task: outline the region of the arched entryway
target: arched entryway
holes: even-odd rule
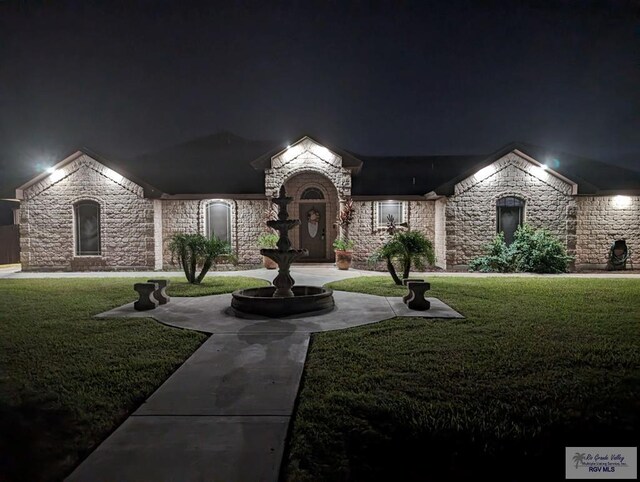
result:
[[[317,172],[301,172],[285,181],[285,188],[288,195],[295,199],[289,209],[291,217],[300,219],[301,225],[290,232],[294,246],[309,250],[309,257],[300,259],[300,262],[329,262],[334,260],[333,243],[337,235],[337,227],[335,223],[338,204],[338,194],[336,189],[328,178]]]

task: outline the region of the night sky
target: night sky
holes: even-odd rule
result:
[[[0,0],[0,197],[12,197],[14,188],[82,145],[89,147],[108,158],[124,159],[224,129],[248,138],[282,140],[283,144],[303,131],[355,152],[372,155],[488,153],[509,142],[519,140],[640,169],[640,3],[636,1],[555,1],[503,2],[494,1],[392,2],[204,2],[198,7],[185,7],[183,2],[81,1],[16,2]]]

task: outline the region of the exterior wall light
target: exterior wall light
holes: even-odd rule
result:
[[[626,208],[630,206],[632,201],[630,196],[618,195],[613,198],[613,206],[616,208],[622,209]]]

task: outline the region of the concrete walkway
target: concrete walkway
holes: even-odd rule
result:
[[[169,277],[183,277],[184,273],[180,271],[115,271],[93,272],[22,272],[19,265],[12,265],[0,268],[0,279],[68,278],[94,278],[99,277],[116,278],[129,277],[136,278]],[[429,272],[424,273],[412,272],[411,277],[472,277],[476,278],[501,277],[589,278],[640,278],[640,270],[631,271],[599,271],[579,273],[545,274],[521,273],[492,273],[445,271]],[[309,284],[322,284],[333,281],[362,276],[388,276],[387,272],[351,269],[347,271],[338,270],[333,264],[295,264],[292,269],[292,273],[298,285]],[[258,269],[227,271],[212,271],[207,276],[243,276],[254,277],[271,281],[275,278],[277,270]]]
[[[136,312],[131,303],[104,313],[98,317],[152,317],[165,324],[214,334],[130,417],[73,472],[68,481],[247,481],[277,481],[311,333],[352,327],[388,319],[397,315],[445,318],[463,318],[441,301],[431,298],[433,308],[426,312],[412,312],[398,299],[355,293],[335,292],[336,310],[323,315],[275,319],[261,317],[237,318],[227,312],[232,297],[228,294],[202,297],[172,298],[170,303],[147,312]],[[323,281],[320,275],[315,284]]]

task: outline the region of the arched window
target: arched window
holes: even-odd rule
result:
[[[100,225],[100,207],[98,203],[94,201],[87,200],[76,203],[74,208],[75,214],[76,256],[96,256],[101,254]]]
[[[231,210],[230,205],[224,202],[212,202],[207,207],[206,219],[207,235],[209,238],[216,237],[221,240],[231,243]]]
[[[324,195],[320,189],[314,187],[310,187],[306,189],[305,189],[301,196],[301,199],[306,200],[311,200],[324,199]]]
[[[509,245],[513,242],[515,233],[519,225],[521,225],[523,221],[524,207],[525,204],[523,200],[513,196],[509,196],[499,199],[496,204],[497,222],[496,224],[498,233],[503,232],[504,234],[505,242]]]

